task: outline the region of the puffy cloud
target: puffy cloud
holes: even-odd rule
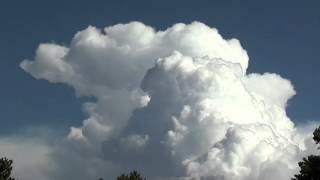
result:
[[[20,66],[37,79],[45,79],[54,83],[64,83],[74,88],[77,96],[92,96],[95,100],[83,104],[84,110],[88,115],[81,127],[73,127],[66,138],[53,146],[49,158],[56,165],[47,175],[49,179],[93,179],[100,176],[112,178],[126,170],[139,169],[151,179],[199,179],[258,180],[270,178],[287,179],[296,171],[296,163],[302,153],[313,147],[306,145],[309,137],[295,128],[293,122],[287,117],[285,109],[287,102],[295,93],[293,86],[289,81],[276,74],[246,74],[249,58],[237,39],[224,40],[217,30],[198,22],[190,24],[176,24],[163,31],[158,31],[139,22],[134,22],[127,24],[118,24],[101,30],[91,26],[75,35],[69,47],[53,44],[40,44],[34,60],[24,60]]]
[[[294,95],[295,95],[295,91],[290,81],[284,79],[279,75],[270,73],[266,73],[262,75],[258,74],[250,74],[244,78],[247,88],[248,88],[250,92],[256,96],[262,96],[262,98],[270,103],[273,103],[282,106],[286,106],[287,101]]]
[[[79,96],[92,96],[97,98],[97,102],[86,104],[85,108],[90,116],[84,123],[83,132],[85,134],[94,141],[103,138],[117,134],[124,128],[133,110],[146,105],[150,97],[140,90],[140,85],[147,71],[154,66],[155,62],[158,58],[169,56],[172,52],[176,50],[186,55],[198,57],[206,56],[214,58],[221,58],[241,65],[242,73],[246,70],[248,62],[248,57],[245,50],[242,49],[238,41],[234,39],[226,41],[218,34],[217,30],[197,22],[189,25],[181,24],[177,24],[165,31],[156,32],[150,27],[138,22],[133,22],[128,24],[121,24],[105,28],[103,31],[91,26],[84,30],[77,33],[73,39],[69,48],[53,44],[44,44],[40,45],[36,53],[35,61],[30,61],[26,60],[21,63],[21,67],[36,78],[49,80],[51,82],[56,82],[65,83],[73,87]]]

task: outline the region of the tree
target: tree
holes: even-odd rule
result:
[[[4,157],[3,156],[0,160],[0,180],[15,180],[12,176],[11,178],[12,166],[13,161],[8,159]]]
[[[313,140],[317,143],[315,144],[319,144],[320,142],[320,125],[318,128],[317,127],[313,133]]]
[[[292,180],[320,180],[320,156],[318,155],[311,155],[305,158],[300,162],[298,164],[300,168],[300,174],[296,174]],[[318,144],[320,143],[320,125],[313,133],[313,139],[317,145]]]
[[[146,178],[141,177],[141,175],[136,171],[132,171],[134,172],[129,172],[131,173],[127,175],[123,174],[122,175],[117,177],[117,180],[146,180]]]

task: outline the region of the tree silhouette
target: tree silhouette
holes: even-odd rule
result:
[[[313,140],[317,143],[315,144],[319,144],[320,142],[320,125],[318,128],[317,127],[313,133]]]
[[[0,180],[15,180],[12,176],[11,178],[12,165],[13,161],[11,160],[6,159],[8,158],[2,157],[0,160]]]
[[[293,177],[292,180],[320,180],[320,156],[318,155],[311,155],[302,159],[304,160],[298,163],[298,164],[300,168],[300,174],[294,175],[294,179]],[[318,144],[320,143],[320,142],[320,125],[318,128],[317,127],[313,133],[313,139],[317,145]]]
[[[141,175],[136,171],[135,171],[131,172],[131,173],[127,175],[123,174],[122,175],[117,177],[117,180],[146,180],[146,178],[141,177]]]

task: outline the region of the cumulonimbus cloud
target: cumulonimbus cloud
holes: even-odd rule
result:
[[[274,73],[256,74],[247,74],[249,58],[237,39],[224,39],[217,30],[199,22],[188,24],[179,23],[163,31],[157,31],[151,27],[138,22],[108,26],[102,30],[91,26],[75,35],[68,47],[52,43],[39,45],[34,60],[24,60],[20,65],[23,69],[37,79],[44,79],[54,83],[64,83],[74,88],[77,96],[87,96],[94,97],[95,101],[83,103],[84,109],[88,116],[81,127],[72,127],[65,139],[53,146],[48,156],[55,165],[47,179],[91,179],[101,176],[114,178],[118,174],[127,170],[138,169],[151,179],[211,179],[242,180],[289,179],[298,167],[296,163],[309,146],[304,145],[307,136],[297,131],[292,121],[287,117],[285,109],[289,99],[296,94],[291,82]]]

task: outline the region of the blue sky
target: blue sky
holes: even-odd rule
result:
[[[53,1],[33,0],[27,1],[5,0],[0,2],[0,20],[1,24],[0,35],[0,79],[1,83],[0,96],[1,121],[0,134],[12,134],[29,126],[47,126],[66,132],[71,125],[80,125],[84,116],[81,110],[81,99],[75,98],[73,89],[64,85],[51,84],[44,80],[36,80],[26,73],[19,67],[19,63],[26,58],[32,59],[39,43],[48,42],[55,42],[59,44],[68,44],[76,32],[91,25],[101,28],[118,23],[124,23],[132,21],[140,21],[157,29],[164,29],[173,24],[179,22],[189,23],[193,21],[200,21],[212,27],[216,27],[225,38],[238,38],[243,46],[248,52],[250,59],[249,72],[274,72],[290,80],[294,84],[297,94],[290,102],[287,113],[295,122],[303,122],[309,120],[318,120],[320,116],[318,109],[320,105],[320,74],[319,70],[320,48],[320,10],[319,12],[320,2],[316,0],[304,1],[285,0],[281,1],[245,1],[233,0],[219,1],[215,0],[191,1],[158,1],[152,0],[146,1],[142,0],[136,1],[129,0],[107,1],[65,1],[59,0]]]

